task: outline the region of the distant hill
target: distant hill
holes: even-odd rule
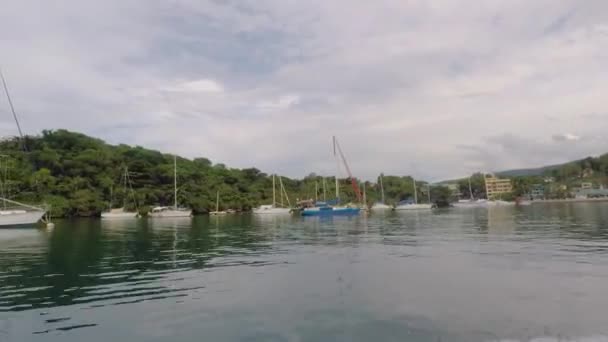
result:
[[[565,165],[579,161],[572,161],[574,162],[569,162],[561,164],[552,165],[535,168],[521,169],[517,169],[495,172],[496,175],[506,177],[530,176],[535,176],[542,175],[553,170],[559,169]]]

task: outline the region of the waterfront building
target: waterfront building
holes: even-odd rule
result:
[[[491,200],[494,199],[499,199],[500,195],[512,192],[513,188],[512,189],[512,184],[510,179],[503,178],[499,178],[491,174],[486,174],[484,179],[485,179],[486,192],[487,198]]]

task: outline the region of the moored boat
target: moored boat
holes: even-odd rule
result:
[[[379,202],[374,203],[371,207],[371,211],[386,211],[391,210],[394,208],[393,207],[386,204],[385,203],[385,197],[383,185],[383,180],[382,173],[379,178],[380,182],[381,194],[381,201]]]
[[[282,206],[283,202],[283,194],[287,199],[289,205],[289,199],[286,193],[280,176],[279,180],[281,192],[281,205],[277,207],[276,198],[275,176],[274,173],[272,177],[273,191],[273,199],[272,204],[268,205],[262,205],[257,208],[253,209],[253,214],[291,214],[291,208],[286,208]]]
[[[177,167],[176,156],[174,156],[174,203],[173,207],[161,206],[156,207],[152,209],[148,216],[153,218],[174,217],[188,217],[192,216],[192,210],[184,208],[178,206],[177,197]]]

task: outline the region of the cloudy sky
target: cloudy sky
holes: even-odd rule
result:
[[[99,137],[113,143],[136,144],[189,157],[203,156],[233,167],[253,167],[297,177],[313,172],[331,175],[336,167],[331,154],[331,135],[337,135],[356,175],[370,180],[382,172],[435,180],[465,175],[472,172],[538,166],[608,152],[608,66],[608,2],[604,0],[467,0],[387,0],[365,1],[337,0],[182,0],[58,1],[4,0],[0,10],[0,62],[25,131],[32,135],[44,129],[65,128]],[[0,135],[17,134],[4,96],[0,101]]]

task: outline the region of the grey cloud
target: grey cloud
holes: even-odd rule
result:
[[[143,145],[192,157],[203,156],[237,167],[252,166],[300,177],[310,172],[333,173],[335,168],[328,142],[333,134],[340,137],[356,175],[374,180],[379,172],[402,174],[415,173],[420,177],[439,179],[481,170],[534,166],[597,153],[603,145],[591,138],[605,135],[608,121],[575,113],[604,113],[606,33],[608,6],[605,1],[531,1],[489,2],[477,7],[464,0],[438,4],[384,0],[368,3],[340,0],[303,2],[264,0],[240,1],[109,1],[93,3],[68,0],[56,3],[10,2],[0,14],[0,38],[3,42],[2,63],[27,133],[60,127],[87,132],[111,141]],[[10,135],[11,117],[0,110],[0,130]],[[563,132],[573,132],[585,138],[578,141],[568,140]]]

